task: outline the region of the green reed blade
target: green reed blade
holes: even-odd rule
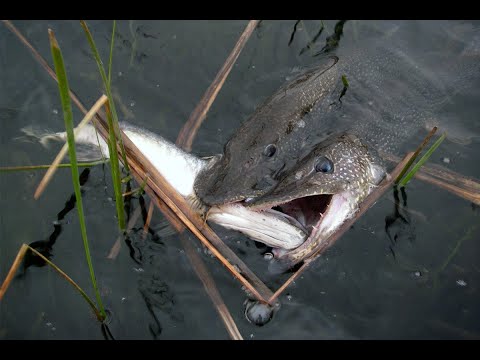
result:
[[[74,287],[87,302],[93,310],[99,321],[104,321],[106,314],[101,312],[102,311],[98,309],[93,301],[79,285],[62,270],[51,261],[43,255],[33,248],[28,245],[24,244],[21,246],[25,246],[31,251],[41,258],[50,266],[56,271],[68,282]]]
[[[427,151],[418,161],[410,171],[400,180],[399,185],[401,187],[405,187],[410,180],[421,167],[444,140],[446,136],[446,133],[443,133],[436,141]]]
[[[67,135],[68,148],[71,161],[72,180],[76,198],[76,205],[78,212],[81,231],[86,257],[90,273],[92,283],[101,315],[104,319],[106,315],[97,285],[90,253],[88,241],[81,193],[79,179],[79,175],[76,155],[76,151],[73,127],[73,117],[69,93],[69,87],[66,73],[62,54],[60,48],[52,30],[48,29],[51,51],[54,62],[55,71],[58,79],[58,84]]]
[[[110,106],[110,102],[106,102],[105,107],[107,120],[109,127],[109,139],[108,143],[109,153],[111,157],[111,162],[112,178],[114,190],[115,198],[115,202],[119,226],[122,232],[124,232],[126,228],[126,223],[124,209],[124,201],[122,195],[122,188],[121,177],[117,153],[115,133],[113,129],[114,125],[114,122]],[[116,154],[113,156],[111,155]]]
[[[47,169],[51,167],[51,163],[47,165],[40,165],[20,166],[16,166],[0,167],[0,173],[5,172],[27,171],[30,170],[38,170]],[[78,168],[79,167],[90,167],[102,164],[108,163],[110,159],[107,159],[103,160],[95,161],[91,162],[87,162],[77,163]],[[58,167],[61,168],[70,168],[72,165],[69,163],[65,163],[63,164],[59,164]]]
[[[112,178],[116,202],[116,206],[119,228],[125,232],[126,224],[124,209],[124,203],[122,195],[121,180],[117,152],[116,150],[117,138],[120,144],[124,166],[127,172],[130,172],[123,144],[119,131],[118,118],[111,90],[111,83],[110,85],[113,52],[114,44],[114,35],[116,24],[115,20],[113,23],[113,29],[110,50],[108,76],[105,71],[104,67],[92,35],[85,21],[80,22],[83,28],[90,46],[96,62],[109,100],[107,108],[107,118],[109,129],[109,136],[108,145],[110,154]]]
[[[395,180],[395,186],[397,186],[400,181],[404,176],[410,168],[417,158],[422,150],[426,146],[437,130],[437,126],[434,126],[424,139],[420,145],[418,146],[413,155],[412,155],[407,163]]]
[[[110,104],[113,118],[116,124],[115,130],[115,134],[118,139],[121,145],[122,155],[124,162],[125,169],[129,172],[129,168],[128,163],[126,159],[125,151],[122,140],[120,136],[118,136],[118,118],[114,102],[113,96],[111,92],[110,75],[107,79],[107,75],[103,66],[103,62],[101,59],[97,48],[92,35],[85,21],[80,21],[80,22],[84,30],[99,70]],[[111,42],[109,60],[110,58],[109,69],[109,74],[111,74],[111,62],[113,54],[114,42],[114,35],[112,32],[112,37]],[[113,28],[115,31],[116,23],[114,20],[113,24]]]

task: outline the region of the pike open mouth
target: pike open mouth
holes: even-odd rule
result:
[[[251,238],[274,248],[275,257],[281,258],[286,255],[296,254],[295,258],[300,260],[307,256],[347,218],[351,212],[348,199],[345,192],[337,194],[330,194],[312,195],[290,199],[284,197],[279,199],[266,202],[256,199],[253,204],[247,200],[214,207],[209,212],[208,219],[225,227],[242,232]]]
[[[306,234],[304,241],[297,247],[293,249],[278,248],[274,248],[273,251],[276,258],[290,257],[294,263],[298,262],[313,253],[323,241],[328,239],[329,235],[351,215],[350,207],[346,197],[347,193],[341,193],[337,194],[327,194],[313,195],[297,198],[283,202],[272,202],[268,203],[269,208],[262,210],[271,213],[283,216],[294,226],[296,226]],[[260,210],[262,205],[252,206],[252,210]]]
[[[283,216],[287,219],[294,225],[299,227],[307,234],[311,234],[314,227],[317,227],[328,207],[332,199],[333,195],[329,194],[324,194],[320,195],[313,195],[295,199],[285,202],[277,204],[274,204],[264,211],[275,213],[279,213],[280,216]],[[252,206],[253,211],[257,209]]]

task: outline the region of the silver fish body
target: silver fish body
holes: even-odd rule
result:
[[[147,130],[122,121],[119,126],[129,138],[164,177],[192,206],[196,210],[202,215],[206,207],[197,205],[200,203],[193,189],[194,182],[199,173],[209,165],[215,158],[202,159],[184,151],[171,142],[159,135]],[[287,215],[279,215],[275,212],[257,211],[249,208],[240,203],[228,203],[210,207],[208,214],[208,219],[226,228],[232,229],[243,233],[254,240],[259,241],[276,248],[293,249],[303,243],[307,235],[304,230],[293,224]],[[84,160],[91,160],[101,158],[102,154],[105,158],[109,157],[108,146],[92,125],[87,125],[77,132],[75,139],[76,144],[88,146],[87,150],[80,149]],[[66,132],[48,133],[37,135],[30,129],[22,129],[30,136],[35,136],[45,146],[51,141],[66,141]]]

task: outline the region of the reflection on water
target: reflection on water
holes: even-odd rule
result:
[[[36,250],[50,260],[53,254],[53,247],[62,230],[62,223],[66,215],[75,207],[76,199],[75,194],[72,194],[65,204],[64,208],[57,214],[57,218],[53,223],[54,230],[46,240],[33,241],[27,245]],[[23,266],[23,271],[25,272],[27,268],[33,265],[36,266],[42,266],[46,265],[45,261],[33,253],[28,251],[24,257]],[[87,181],[91,169],[87,168],[82,171],[79,177],[80,186],[83,186]],[[80,190],[83,194],[83,189]]]
[[[430,160],[460,173],[479,178],[480,128],[478,121],[480,23],[465,21],[300,21],[263,21],[243,51],[202,126],[193,147],[196,154],[209,155],[221,152],[224,144],[242,121],[287,78],[315,63],[324,54],[339,56],[339,74],[345,76],[349,86],[330,118],[320,120],[352,124],[376,146],[400,154],[417,146],[433,122],[446,128],[452,142],[445,141]],[[392,192],[374,206],[340,241],[321,258],[281,298],[282,307],[267,325],[258,328],[244,318],[244,294],[235,280],[212,258],[203,256],[244,338],[480,338],[478,243],[478,211],[467,202],[437,188],[413,180],[404,193]],[[29,267],[27,276],[15,279],[0,306],[0,338],[160,338],[227,338],[226,332],[181,248],[179,241],[156,209],[147,237],[142,237],[146,213],[144,199],[135,195],[127,205],[128,215],[141,205],[143,221],[138,220],[114,261],[106,258],[118,235],[108,172],[98,167],[91,170],[84,194],[88,229],[97,276],[108,308],[113,312],[108,329],[100,329],[79,297],[46,267]],[[173,140],[245,27],[247,21],[119,21],[117,30],[112,81],[121,112],[128,120]],[[4,278],[21,243],[31,243],[51,232],[52,214],[64,215],[48,238],[38,242],[55,262],[86,289],[90,286],[75,212],[58,212],[72,192],[69,174],[59,171],[44,197],[36,203],[31,194],[42,173],[0,174],[0,279]],[[0,31],[0,108],[11,112],[0,112],[1,139],[0,166],[50,163],[57,151],[17,141],[20,128],[30,125],[57,130],[63,126],[56,86],[13,35],[2,27]],[[100,81],[79,23],[72,21],[19,21],[15,23],[49,61],[47,27],[55,30],[65,57],[70,84],[86,104],[94,103],[101,91]],[[260,274],[266,269],[265,249],[257,249],[247,238],[221,229],[219,234],[242,251],[242,257]],[[93,21],[90,25],[105,62],[108,54],[111,22]],[[275,289],[282,281],[269,278],[269,285]],[[337,93],[342,93],[346,84],[339,81]],[[55,317],[55,332],[47,324]],[[69,201],[65,209],[75,206]]]

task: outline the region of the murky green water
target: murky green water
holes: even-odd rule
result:
[[[479,207],[446,191],[415,180],[407,188],[407,208],[402,213],[408,222],[397,221],[385,231],[386,219],[394,214],[393,192],[388,193],[340,240],[310,267],[281,297],[281,308],[267,326],[257,328],[243,316],[245,295],[231,275],[199,246],[198,250],[204,258],[244,339],[387,339],[396,338],[429,339],[471,339],[480,337]],[[349,77],[351,85],[345,98],[352,121],[370,120],[401,125],[401,130],[385,127],[385,135],[406,138],[397,151],[413,150],[426,133],[424,124],[440,121],[455,141],[445,141],[430,160],[460,173],[480,179],[480,141],[479,102],[480,26],[479,22],[445,21],[389,22],[347,21],[337,47],[330,50],[341,58],[354,57],[358,65]],[[225,339],[229,336],[190,264],[176,235],[169,232],[161,215],[156,210],[152,225],[153,232],[143,240],[140,220],[114,261],[106,258],[118,236],[108,168],[92,167],[83,197],[94,264],[103,299],[112,316],[109,328],[116,339]],[[247,21],[123,21],[118,23],[114,61],[113,85],[122,118],[174,140],[182,126],[227,57]],[[200,130],[193,151],[207,156],[221,151],[223,144],[253,109],[299,68],[315,63],[315,55],[332,39],[336,22],[328,20],[316,43],[303,50],[321,27],[321,21],[301,21],[289,46],[295,21],[264,21],[245,47]],[[76,211],[60,213],[73,193],[69,170],[59,170],[43,196],[36,202],[32,195],[44,172],[0,173],[0,278],[2,282],[21,244],[55,238],[51,259],[92,295]],[[60,147],[48,148],[14,139],[22,135],[19,129],[28,125],[53,130],[64,128],[56,85],[25,48],[2,24],[0,28],[0,166],[43,164],[51,162]],[[0,305],[0,339],[104,339],[101,329],[83,299],[50,268],[32,266],[14,280]],[[15,21],[16,25],[50,63],[47,28],[53,28],[64,54],[71,86],[88,108],[101,94],[99,75],[78,21]],[[240,254],[275,289],[284,280],[268,277],[261,251],[251,241],[235,233],[215,228],[230,246]],[[89,24],[106,63],[112,23],[96,21]],[[61,233],[53,223],[61,217]],[[138,199],[132,199],[132,210],[138,206]]]

